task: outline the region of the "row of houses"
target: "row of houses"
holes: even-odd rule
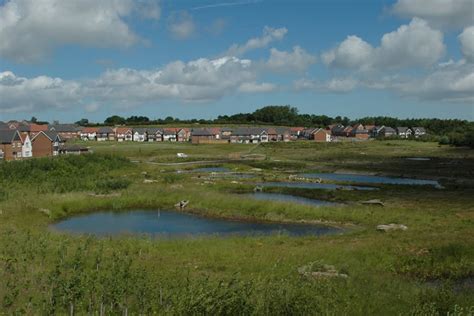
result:
[[[64,140],[57,132],[49,130],[30,132],[17,129],[5,128],[5,126],[0,126],[0,161],[4,160],[8,161],[26,159],[34,157],[49,157],[64,154],[82,154],[88,152],[88,149],[82,146],[76,145],[67,145]]]
[[[86,141],[115,141],[122,142],[126,141],[143,142],[191,142],[195,144],[214,143],[250,143],[283,142],[294,141],[300,139],[312,140],[318,142],[344,141],[344,139],[365,140],[372,138],[396,136],[402,138],[419,137],[427,134],[423,127],[400,127],[394,128],[386,126],[380,126],[357,124],[352,126],[332,125],[325,128],[281,127],[229,127],[191,128],[123,127],[82,127],[72,124],[63,124],[41,125],[33,123],[11,121],[6,123],[0,122],[0,131],[17,131],[21,140],[27,136],[32,141],[38,135],[42,134],[41,138],[48,137],[51,141],[58,137],[62,144],[61,148],[66,148],[64,142],[70,139],[80,139]],[[52,150],[51,155],[59,154],[59,146],[57,150]],[[22,157],[28,156],[28,150],[21,153]],[[3,136],[8,140],[11,135]],[[6,154],[4,149],[4,155],[11,156],[10,154]],[[80,151],[78,147],[75,151]],[[19,151],[15,151],[18,156]]]
[[[55,156],[61,154],[78,154],[87,152],[87,149],[79,146],[67,146],[57,133],[49,131],[42,131],[35,134],[31,139],[29,134],[14,130],[0,130],[0,160],[18,160],[36,157],[46,157]]]
[[[417,138],[426,135],[426,130],[422,127],[397,127],[395,128],[387,126],[380,126],[357,124],[352,126],[334,125],[330,126],[326,129],[326,133],[330,134],[332,140],[335,140],[343,138],[352,138],[356,139],[363,140],[371,138],[388,137],[410,138],[413,137]]]

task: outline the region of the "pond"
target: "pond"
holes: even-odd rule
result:
[[[99,236],[107,236],[123,234],[147,234],[155,236],[172,237],[187,237],[207,235],[236,235],[240,236],[285,234],[293,236],[332,234],[342,232],[342,229],[321,225],[266,223],[237,221],[202,217],[197,215],[172,211],[164,211],[134,210],[123,212],[102,212],[72,217],[52,225],[52,229],[75,234],[89,234]]]
[[[319,178],[325,180],[339,181],[343,181],[361,183],[385,184],[408,185],[431,185],[437,188],[441,188],[441,185],[437,181],[433,180],[426,180],[409,178],[378,176],[371,175],[351,174],[322,173],[307,173],[301,175],[307,178]]]
[[[334,190],[338,189],[349,190],[378,190],[378,188],[362,186],[340,185],[336,184],[326,183],[322,183],[300,182],[265,182],[256,184],[263,187],[280,187],[293,188],[316,189],[321,189]]]
[[[259,192],[254,193],[246,195],[258,200],[275,201],[289,202],[294,203],[313,206],[329,206],[342,205],[337,203],[321,200],[311,199],[303,197],[285,194],[271,193]]]

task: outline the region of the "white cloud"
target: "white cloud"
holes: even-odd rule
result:
[[[277,29],[265,26],[263,33],[261,37],[253,38],[249,40],[243,45],[234,44],[230,47],[225,55],[230,56],[239,56],[243,55],[249,51],[256,49],[267,47],[271,42],[278,41],[282,40],[286,34],[288,30],[285,28],[277,28]]]
[[[225,57],[216,59],[210,59],[202,58],[185,63],[181,61],[172,62],[160,69],[142,70],[123,68],[105,71],[99,78],[79,81],[71,81],[43,76],[28,78],[19,77],[8,71],[0,73],[0,112],[40,110],[46,108],[68,108],[78,106],[88,111],[93,111],[97,109],[97,104],[107,104],[120,107],[132,107],[137,105],[158,102],[164,99],[174,99],[182,101],[204,101],[215,100],[237,92],[245,93],[268,92],[274,90],[275,86],[269,83],[257,83],[258,75],[257,67],[249,60],[232,57]]]
[[[131,106],[142,103],[153,102],[171,98],[183,101],[204,101],[215,100],[238,91],[242,84],[256,81],[257,74],[250,60],[244,60],[233,57],[224,57],[212,60],[203,58],[185,63],[181,61],[172,62],[161,69],[147,70],[122,69],[110,70],[106,72],[99,78],[88,84],[88,95],[97,99],[102,102],[107,102],[122,106]]]
[[[276,90],[276,85],[269,83],[268,83],[246,82],[244,83],[243,83],[239,86],[238,91],[245,93],[263,93],[270,92]]]
[[[190,37],[195,33],[196,27],[193,17],[187,12],[183,11],[179,12],[175,12],[169,17],[168,24],[168,29],[172,36],[177,39],[186,39]]]
[[[103,0],[99,1],[93,0],[9,0],[0,7],[0,56],[20,62],[29,62],[41,60],[49,55],[56,47],[67,44],[74,44],[97,47],[127,47],[137,42],[139,38],[129,28],[123,18],[133,13],[136,7],[132,0]]]
[[[65,108],[75,104],[81,99],[82,93],[80,84],[73,81],[66,81],[59,78],[53,78],[45,76],[40,76],[29,79],[23,77],[19,77],[10,71],[0,72],[0,94],[3,98],[0,98],[0,112],[12,112],[29,111],[47,108]]]
[[[308,69],[312,64],[316,63],[316,57],[308,53],[302,48],[299,46],[294,46],[292,52],[280,51],[275,48],[270,49],[271,54],[269,59],[266,64],[267,68],[273,71],[282,72],[302,72]]]
[[[397,68],[401,67],[424,66],[428,66],[437,62],[444,54],[445,50],[445,46],[443,42],[443,35],[440,31],[430,28],[424,20],[415,18],[407,25],[402,25],[395,31],[384,35],[381,41],[381,45],[376,52],[376,66],[389,68],[393,67]]]
[[[444,54],[445,50],[445,46],[443,42],[443,35],[440,31],[430,28],[426,21],[415,18],[407,25],[402,25],[395,31],[383,35],[380,46],[375,48],[363,40],[356,36],[350,36],[335,48],[322,54],[322,59],[325,64],[332,67],[341,68],[356,68],[362,70],[379,70],[395,68],[414,67],[425,67],[435,64]]]
[[[335,48],[327,52],[323,53],[321,58],[326,65],[343,68],[362,68],[368,65],[372,62],[373,54],[373,50],[372,46],[360,38],[353,35],[348,37]]]
[[[462,33],[458,37],[461,44],[461,50],[463,54],[467,61],[472,62],[474,62],[474,26],[470,26],[470,27],[465,28]]]
[[[474,99],[474,65],[461,61],[448,65],[444,65],[435,69],[432,73],[422,77],[404,80],[400,80],[391,84],[391,88],[401,95],[407,97],[413,97],[421,100],[436,101],[461,102],[466,103],[472,106]]]
[[[396,14],[403,17],[419,17],[429,21],[432,25],[440,27],[445,27],[460,28],[472,24],[474,8],[474,0],[399,0],[392,6],[392,11]]]

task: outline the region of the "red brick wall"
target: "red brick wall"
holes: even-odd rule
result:
[[[48,157],[53,156],[53,145],[51,141],[48,137],[43,134],[40,134],[32,141],[33,157]]]

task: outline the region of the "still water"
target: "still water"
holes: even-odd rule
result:
[[[342,185],[327,183],[321,183],[299,182],[264,182],[257,185],[264,187],[282,187],[293,188],[316,189],[321,189],[334,190],[338,189],[359,190],[378,190],[378,188],[361,186]]]
[[[436,187],[441,188],[440,184],[434,180],[427,180],[407,178],[380,176],[369,175],[351,174],[322,173],[308,173],[301,175],[308,178],[320,178],[324,180],[341,181],[360,183],[383,184],[410,185],[431,185]]]
[[[237,221],[209,218],[173,211],[163,211],[135,210],[124,212],[101,212],[72,217],[52,225],[54,230],[78,234],[90,234],[100,236],[106,236],[124,234],[147,234],[168,237],[186,237],[208,235],[261,235],[284,234],[295,236],[332,234],[342,232],[342,229],[321,225],[264,223]]]

